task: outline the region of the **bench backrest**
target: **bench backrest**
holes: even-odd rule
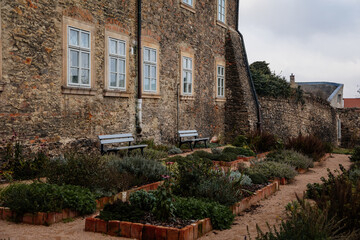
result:
[[[198,137],[198,133],[197,130],[181,130],[183,131],[178,131],[179,135],[180,138],[185,137]]]
[[[134,141],[134,139],[131,133],[127,133],[125,134],[104,135],[99,135],[98,137],[100,141],[101,144],[121,143],[130,142]]]

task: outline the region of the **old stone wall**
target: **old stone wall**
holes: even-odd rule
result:
[[[337,121],[338,117],[336,111],[325,101],[309,97],[305,97],[305,104],[298,103],[293,99],[275,99],[262,97],[260,100],[262,112],[262,126],[264,131],[267,131],[277,135],[284,140],[286,140],[291,137],[297,137],[300,133],[304,135],[314,135],[320,138],[324,141],[334,143],[332,144],[337,144]]]
[[[56,0],[52,1],[40,0],[3,0],[1,7],[1,24],[2,70],[0,81],[0,139],[10,139],[15,132],[25,144],[36,146],[44,144],[51,149],[61,149],[67,146],[75,147],[77,142],[83,146],[96,145],[97,135],[129,132],[136,133],[137,65],[137,1],[109,0]],[[154,95],[143,95],[141,138],[153,138],[158,142],[175,143],[177,130],[196,129],[204,136],[222,136],[236,128],[249,131],[254,121],[253,105],[242,55],[242,51],[238,36],[234,29],[236,25],[236,0],[226,0],[227,7],[226,24],[217,24],[216,19],[216,0],[197,0],[194,9],[183,7],[180,0],[160,0],[158,1],[143,1],[142,35],[143,41],[158,46],[159,72],[158,94]],[[91,89],[69,88],[66,81],[66,23],[87,26],[91,31],[91,37],[94,48],[91,49]],[[127,39],[128,46],[127,55],[127,92],[108,91],[106,80],[106,36],[110,33],[116,33]],[[180,96],[181,82],[180,58],[183,51],[192,53],[194,57],[194,70],[193,95],[189,97]],[[225,77],[225,99],[216,99],[216,59],[226,62]]]
[[[349,147],[351,148],[355,146],[360,146],[360,109],[358,108],[348,108],[344,109],[337,109],[338,113],[341,120],[341,146],[345,147]]]

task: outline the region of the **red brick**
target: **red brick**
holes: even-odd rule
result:
[[[132,229],[132,223],[130,222],[122,222],[124,221],[120,222],[120,236],[129,238],[131,237]]]
[[[102,220],[100,219],[96,219],[96,232],[101,233],[107,233],[107,221]]]
[[[142,239],[142,235],[143,227],[145,225],[138,223],[133,223],[131,226],[131,238],[140,239]]]
[[[213,227],[212,229],[212,226],[210,218],[206,218],[205,221],[205,227],[204,234],[205,234],[212,231]]]
[[[68,218],[74,218],[78,216],[79,215],[78,212],[77,212],[73,210],[69,210]]]
[[[107,234],[113,236],[120,236],[120,221],[109,221],[108,224],[108,230]]]
[[[62,212],[62,218],[65,219],[69,218],[69,214],[70,210],[68,209],[63,209]]]
[[[165,227],[157,226],[155,230],[155,232],[156,240],[166,240],[167,238],[167,228]]]
[[[0,219],[3,219],[2,215],[3,213],[3,209],[5,208],[1,207],[0,208]]]
[[[62,221],[63,219],[63,214],[61,211],[60,213],[56,212],[55,215],[55,222],[57,223]]]
[[[180,228],[179,239],[180,240],[189,240],[190,238],[190,229],[194,228],[190,225],[185,227],[181,229]],[[192,230],[191,232],[193,232]]]
[[[55,223],[56,217],[56,213],[54,212],[51,212],[47,213],[47,214],[45,222],[47,225],[51,225],[51,224]]]
[[[177,240],[179,239],[180,231],[179,229],[175,228],[167,228],[167,239],[170,240]]]
[[[198,223],[198,238],[199,238],[204,235],[205,231],[204,233],[205,229],[205,222],[204,220],[200,220],[196,223]]]
[[[41,212],[37,212],[39,213],[34,214],[34,224],[37,225],[44,225],[46,216],[46,213]]]
[[[23,216],[22,222],[28,224],[33,224],[34,220],[34,215],[29,213],[25,213]]]
[[[2,217],[3,215],[2,219],[5,220],[10,220],[13,216],[14,215],[12,211],[8,208],[4,208],[3,210]]]
[[[194,223],[190,225],[194,226],[193,227],[193,238],[194,240],[198,238],[198,223]]]
[[[155,232],[156,226],[150,225],[144,225],[143,232],[143,238],[149,240],[155,240],[156,238]]]
[[[85,231],[91,232],[95,232],[96,228],[96,219],[94,218],[86,218],[85,223]]]
[[[286,185],[287,184],[287,180],[285,178],[281,178],[280,181],[281,186],[282,185]]]

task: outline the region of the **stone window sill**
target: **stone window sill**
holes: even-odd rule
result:
[[[6,84],[1,84],[0,82],[0,92],[4,91],[5,85]]]
[[[180,3],[180,7],[185,9],[193,13],[196,13],[196,11],[194,7],[189,5],[182,2]]]
[[[225,23],[218,20],[216,20],[216,24],[219,26],[224,27],[222,28],[228,29],[228,25]]]
[[[217,102],[226,102],[226,98],[224,97],[216,97],[215,100]]]
[[[160,99],[161,97],[162,96],[156,93],[152,94],[148,93],[142,93],[142,98],[145,99]]]
[[[96,90],[89,88],[84,88],[72,87],[62,86],[62,94],[77,95],[83,95],[94,96],[96,94]]]
[[[132,95],[129,92],[116,90],[104,90],[104,94],[103,92],[104,97],[115,97],[124,98],[128,98]]]
[[[186,100],[184,101],[189,100],[191,101],[196,99],[195,98],[194,96],[193,96],[181,95],[180,98],[180,100]]]

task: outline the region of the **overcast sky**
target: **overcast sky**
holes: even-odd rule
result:
[[[272,71],[285,77],[289,82],[289,74],[294,73],[296,81],[302,82],[317,81],[324,81],[341,83],[345,84],[344,97],[349,98],[360,97],[356,90],[360,88],[360,0],[240,0],[240,18],[239,29],[244,36],[249,62],[260,61],[267,61]]]

